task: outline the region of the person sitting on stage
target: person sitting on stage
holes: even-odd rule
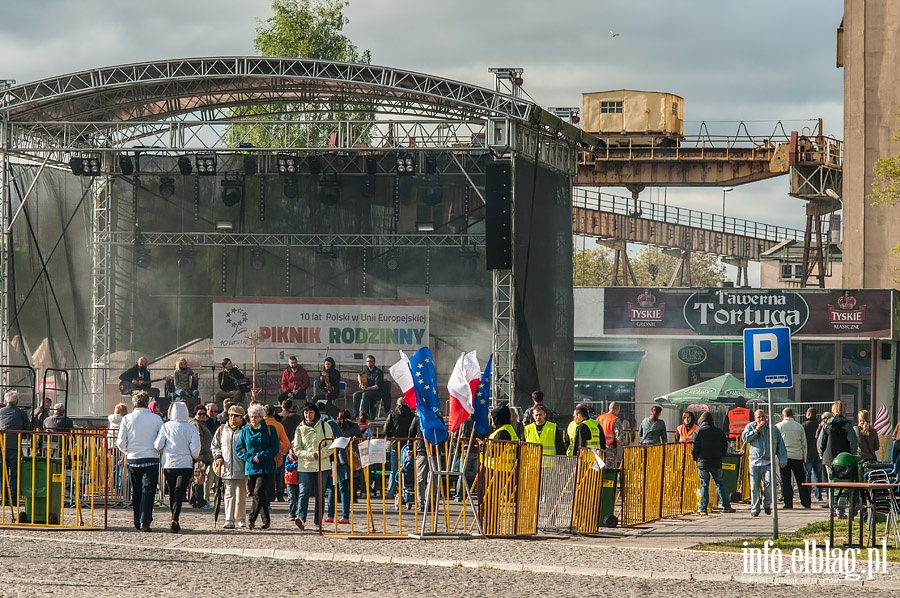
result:
[[[186,402],[188,398],[199,399],[199,390],[192,388],[196,373],[187,365],[187,361],[183,356],[176,359],[176,366],[173,375],[174,394],[182,401]]]
[[[353,401],[354,411],[357,415],[362,411],[370,413],[374,413],[375,401],[383,398],[384,375],[383,371],[375,365],[375,357],[369,354],[366,358],[366,366],[359,374],[359,381],[360,391],[353,393]]]
[[[284,371],[281,380],[281,387],[282,393],[278,399],[279,404],[288,399],[293,401],[306,398],[306,391],[310,385],[310,380],[307,372],[299,363],[296,356],[290,355],[288,362],[288,367]]]
[[[158,399],[160,395],[159,389],[153,388],[150,373],[147,367],[148,361],[146,357],[142,356],[138,360],[135,366],[131,367],[119,376],[120,384],[120,391],[124,394],[129,394],[134,391],[146,391],[153,399]]]
[[[335,420],[338,413],[338,408],[334,405],[333,401],[339,397],[341,377],[340,373],[336,368],[334,359],[330,357],[326,357],[323,365],[323,369],[320,373],[318,381],[318,392],[315,397],[315,402],[324,402],[324,412]]]
[[[216,401],[223,401],[226,399],[230,399],[232,405],[236,405],[242,403],[244,398],[244,393],[248,391],[248,381],[246,377],[238,368],[234,367],[231,359],[225,358],[222,362],[223,369],[218,375],[218,382],[220,390],[215,395]]]

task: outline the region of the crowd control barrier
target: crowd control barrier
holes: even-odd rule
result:
[[[487,536],[514,536],[533,535],[537,533],[542,461],[542,446],[538,444],[488,440],[482,445],[481,463],[479,469],[479,509],[483,533]]]
[[[438,446],[426,444],[424,451],[415,438],[342,438],[323,441],[322,445],[330,454],[330,467],[320,473],[327,481],[310,503],[310,520],[314,501],[321,501],[325,517],[329,510],[329,489],[334,495],[334,521],[320,524],[319,532],[325,535],[379,537],[391,537],[434,534],[463,536],[480,533],[471,487],[476,475],[474,466],[465,488],[460,481],[460,465],[466,462],[477,463],[477,448],[465,439],[454,438]],[[351,503],[347,522],[340,522],[341,498],[340,484],[346,484]],[[339,487],[333,487],[336,479]]]
[[[76,529],[105,529],[107,524],[108,486],[106,468],[108,448],[105,436],[77,431],[59,433],[2,431],[0,435],[0,454],[2,474],[0,481],[0,525],[53,527]]]
[[[699,477],[697,467],[691,455],[691,443],[669,443],[658,445],[625,447],[622,466],[622,483],[623,499],[622,524],[627,526],[648,522],[660,518],[680,515],[696,511],[699,500]],[[736,468],[736,473],[729,469],[729,476],[736,480],[745,479],[747,470],[747,455],[745,450],[744,454],[725,459],[729,468]],[[711,480],[709,487],[709,509],[718,506],[718,498],[715,485]],[[746,482],[740,489],[732,489],[725,483],[730,492],[745,495],[749,486]]]

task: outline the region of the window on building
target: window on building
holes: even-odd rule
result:
[[[842,343],[842,360],[841,371],[842,375],[857,376],[871,376],[871,345],[868,343]]]
[[[805,343],[801,345],[801,373],[808,375],[829,375],[833,376],[835,372],[835,346],[831,343]]]
[[[600,106],[600,110],[601,114],[621,114],[623,111],[623,101],[601,101]]]
[[[725,369],[725,344],[719,343],[712,343],[708,341],[698,341],[696,344],[706,350],[707,354],[706,360],[695,367],[700,373],[704,379],[706,379],[727,373]]]

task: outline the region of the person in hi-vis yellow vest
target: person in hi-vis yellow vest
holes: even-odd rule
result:
[[[576,455],[581,448],[601,449],[605,448],[605,439],[597,421],[590,418],[586,407],[576,406],[573,415],[573,420],[576,424],[573,437],[570,440],[567,455]]]
[[[488,453],[484,461],[485,467],[499,471],[510,472],[514,469],[516,450],[516,444],[499,444],[488,447]],[[489,440],[518,442],[519,438],[514,428],[511,424],[511,413],[508,406],[504,405],[495,409],[489,414],[495,430],[489,436]]]
[[[553,467],[553,460],[545,457],[565,454],[565,444],[562,436],[562,432],[554,422],[547,421],[547,409],[541,404],[535,404],[531,410],[534,421],[524,427],[525,442],[541,444],[543,448],[542,453],[545,458],[541,462],[543,467]]]

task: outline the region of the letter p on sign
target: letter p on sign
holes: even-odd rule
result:
[[[754,370],[759,371],[762,369],[762,361],[775,359],[778,355],[778,339],[776,335],[771,333],[761,333],[753,336],[753,352]]]

